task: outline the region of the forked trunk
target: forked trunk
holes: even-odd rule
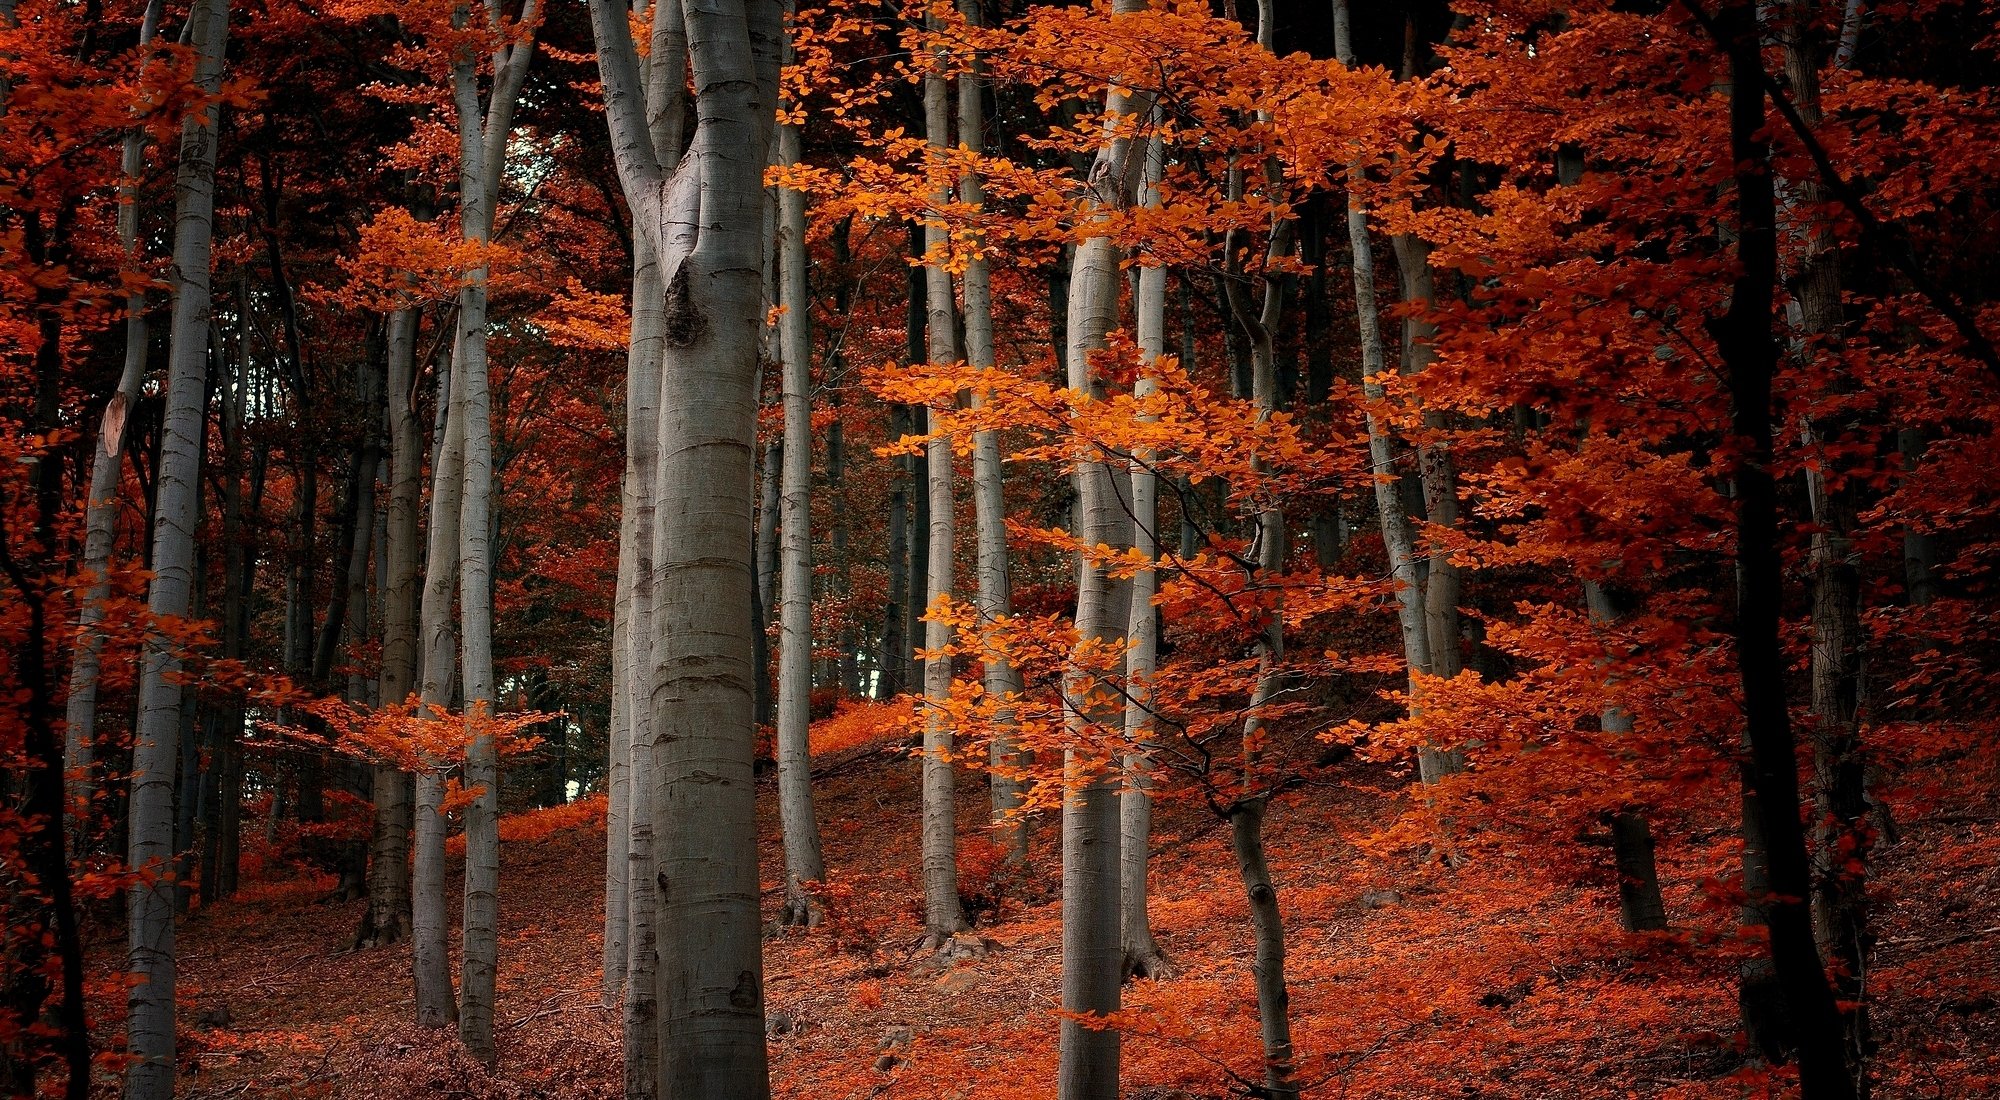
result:
[[[1129,586],[1114,583],[1104,565],[1079,555],[1076,619],[1079,645],[1063,674],[1064,711],[1073,747],[1065,751],[1062,830],[1063,876],[1062,1006],[1067,1013],[1104,1015],[1120,1008],[1123,952],[1121,945],[1119,786],[1115,750],[1092,748],[1122,734],[1123,710],[1118,701],[1121,663],[1106,668],[1101,651],[1128,626]],[[1092,231],[1077,244],[1065,298],[1064,353],[1068,386],[1085,400],[1098,400],[1104,391],[1088,360],[1117,322],[1120,250],[1112,236]],[[1103,138],[1087,178],[1086,219],[1100,222],[1132,201],[1143,159],[1121,121],[1151,108],[1144,96],[1113,85],[1107,92]],[[1120,1041],[1116,1029],[1089,1027],[1067,1015],[1059,1025],[1059,1100],[1115,1100],[1119,1093]],[[1130,511],[1123,480],[1084,442],[1076,450],[1077,534],[1086,546],[1124,546],[1131,538]],[[1144,0],[1116,0],[1114,14],[1144,11]]]
[[[123,366],[117,387],[103,413],[96,446],[92,450],[81,571],[89,581],[78,608],[76,637],[66,703],[65,768],[71,840],[79,851],[88,831],[90,799],[95,791],[95,717],[103,639],[96,625],[102,622],[110,589],[109,569],[115,534],[124,427],[138,400],[146,368],[148,340],[145,293],[127,295]],[[136,128],[128,131],[122,140],[118,238],[127,266],[136,268],[141,259],[138,241],[138,189],[144,164],[144,133]],[[142,18],[137,48],[144,54],[155,35],[162,5],[160,0],[150,0]]]

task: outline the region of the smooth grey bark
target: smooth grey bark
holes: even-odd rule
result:
[[[171,272],[174,300],[155,504],[148,611],[154,621],[187,616],[193,598],[199,467],[204,449],[207,356],[211,313],[211,268],[219,106],[212,102],[184,120],[176,176],[176,214]],[[177,973],[173,883],[160,878],[137,882],[129,892],[127,1048],[135,1060],[125,1074],[127,1100],[172,1100],[175,1082],[175,994]],[[128,866],[152,874],[165,874],[174,853],[174,785],[182,711],[181,659],[167,639],[155,636],[145,644],[134,738],[128,825]],[[189,14],[189,34],[195,53],[195,85],[210,97],[218,93],[223,69],[229,14],[228,0],[196,0]]]
[[[482,264],[469,271],[459,293],[457,380],[452,399],[463,407],[464,477],[459,528],[460,571],[461,671],[469,734],[463,781],[472,797],[465,811],[466,854],[462,927],[459,1034],[471,1055],[491,1065],[495,1058],[493,1020],[497,956],[499,849],[497,829],[500,774],[496,745],[490,732],[478,723],[495,715],[492,631],[494,481],[487,348],[487,268]],[[535,44],[531,33],[495,47],[491,58],[492,86],[482,104],[478,59],[466,48],[453,58],[453,87],[459,133],[460,223],[466,242],[483,246],[490,242],[513,119]],[[523,0],[516,27],[534,27],[538,0]],[[496,3],[481,11],[490,31],[500,31],[499,7]],[[471,18],[462,10],[454,22]]]
[[[762,180],[777,101],[782,9],[773,0],[726,0],[685,10],[697,121],[690,153],[669,173],[644,128],[636,59],[623,6],[592,0],[591,9],[617,170],[638,231],[649,236],[666,274],[664,353],[656,495],[652,711],[661,772],[656,793],[663,1095],[766,1100],[769,1090],[764,1025],[753,767],[755,678],[752,643],[754,464],[763,243]]]
[[[624,883],[625,996],[622,1009],[625,1045],[625,1093],[629,1100],[647,1100],[658,1095],[657,899],[654,824],[657,750],[650,702],[652,691],[654,473],[658,465],[661,356],[664,348],[664,284],[651,243],[642,235],[634,235],[635,260],[627,383],[627,466],[625,474],[625,522],[631,527],[621,547],[620,564],[627,583],[620,591],[620,617],[624,623],[613,687],[628,727],[624,740],[627,797],[623,865],[614,872]]]
[[[1062,831],[1063,881],[1062,1008],[1073,1014],[1109,1014],[1119,1010],[1122,978],[1119,798],[1115,750],[1090,751],[1075,746],[1065,751]],[[1107,740],[1110,730],[1122,735],[1123,714],[1115,682],[1123,666],[1104,667],[1103,651],[1127,627],[1118,590],[1104,566],[1079,554],[1076,623],[1080,643],[1063,676],[1064,710],[1072,741],[1078,745]],[[1091,231],[1076,245],[1066,301],[1064,358],[1068,385],[1083,400],[1101,399],[1103,386],[1088,362],[1117,321],[1120,251],[1113,236]],[[1107,92],[1102,141],[1086,178],[1084,225],[1100,224],[1132,201],[1145,158],[1121,130],[1123,120],[1151,108],[1144,94],[1113,85]],[[1059,1030],[1058,1094],[1061,1100],[1116,1100],[1119,1090],[1120,1039],[1117,1030],[1091,1028],[1065,1016]],[[1075,472],[1079,536],[1086,546],[1122,546],[1130,536],[1129,502],[1122,497],[1120,480],[1087,441],[1079,441]],[[1114,13],[1144,11],[1144,0],[1115,0]]]
[[[664,1053],[660,1023],[656,832],[659,746],[653,732],[653,545],[659,441],[660,382],[666,330],[665,285],[653,236],[641,232],[633,234],[634,264],[626,392],[626,466],[624,474],[614,635],[612,701],[621,727],[612,747],[621,817],[607,843],[606,999],[614,1004],[623,982],[624,1087],[628,1100],[653,1100],[660,1095],[660,1067]],[[662,159],[678,155],[685,114],[686,41],[679,0],[660,0],[650,6],[650,45],[642,91],[648,143]]]
[[[1011,574],[1007,538],[1003,459],[997,430],[975,432],[972,457],[977,555],[977,606],[983,621],[995,622],[1012,614]],[[1009,732],[1013,725],[1011,710],[997,711],[989,747],[990,820],[1009,861],[1022,865],[1028,860],[1030,827],[1020,810],[1025,798],[1025,784],[1020,774],[1026,763]],[[966,365],[982,371],[996,366],[990,265],[985,256],[982,234],[961,278]],[[958,145],[978,153],[986,152],[982,67],[977,58],[957,78]],[[988,658],[984,666],[984,689],[991,698],[1002,699],[1023,689],[1020,673],[1008,660]],[[983,213],[985,202],[984,184],[976,171],[967,169],[959,178],[959,202]],[[983,25],[982,0],[959,0],[958,10],[971,26]],[[987,400],[982,392],[972,395],[976,406]]]
[[[620,546],[612,622],[610,669],[612,684],[607,725],[605,894],[601,957],[601,1002],[606,1009],[621,1006],[629,962],[630,818],[632,748],[629,699],[630,603],[637,544],[633,531],[632,481],[629,454],[620,531]]]
[[[96,446],[92,450],[81,571],[90,581],[79,605],[66,705],[65,767],[71,839],[79,851],[88,829],[90,800],[95,791],[95,718],[103,637],[98,629],[110,591],[110,559],[114,542],[125,422],[137,401],[146,370],[148,335],[145,293],[127,294],[123,366],[117,386],[103,413]],[[122,139],[117,234],[126,267],[136,269],[141,259],[138,237],[138,185],[144,165],[145,133],[135,126]],[[138,48],[144,54],[156,33],[162,0],[149,0],[140,25]]]
[[[778,613],[780,601],[778,593],[780,580],[779,544],[780,505],[784,464],[784,440],[782,434],[769,440],[764,448],[759,483],[756,535],[757,589],[767,622]]]
[[[423,661],[420,699],[426,721],[453,703],[457,689],[457,637],[452,613],[458,581],[461,504],[464,482],[464,429],[461,404],[453,398],[455,369],[444,363],[438,371],[438,413],[444,420],[437,433],[419,620]],[[448,760],[428,760],[416,776],[415,789],[412,890],[412,954],[417,1024],[440,1029],[456,1021],[457,1007],[451,976],[445,894],[447,825],[443,807]]]
[[[1424,583],[1410,518],[1398,490],[1396,442],[1388,426],[1370,410],[1366,417],[1377,514],[1395,585],[1413,711],[1419,707],[1417,676],[1434,671],[1430,632],[1427,622]],[[1376,276],[1366,208],[1356,190],[1362,172],[1358,165],[1348,168],[1347,221],[1361,355],[1364,393],[1370,402],[1381,402],[1386,392],[1381,380],[1388,368],[1376,295]],[[1424,783],[1433,783],[1459,768],[1453,752],[1424,745],[1419,748],[1419,773]],[[1355,66],[1348,0],[1333,0],[1337,58],[1346,66]]]
[[[1272,596],[1269,623],[1255,647],[1259,665],[1242,731],[1242,791],[1227,811],[1238,869],[1249,906],[1255,944],[1254,978],[1265,1067],[1265,1094],[1275,1098],[1297,1097],[1295,1054],[1291,1032],[1282,916],[1264,845],[1263,830],[1270,789],[1264,774],[1265,707],[1279,690],[1284,649],[1282,590]],[[1270,421],[1281,401],[1273,341],[1286,299],[1283,279],[1266,277],[1261,302],[1251,301],[1248,282],[1239,273],[1225,284],[1231,311],[1250,348],[1252,395],[1260,424]],[[1260,510],[1251,554],[1258,576],[1279,577],[1285,556],[1285,519],[1281,504],[1274,500]],[[1295,227],[1290,217],[1273,221],[1266,251],[1266,269],[1294,250]],[[1258,41],[1267,51],[1272,48],[1274,24],[1271,0],[1259,0]],[[1266,183],[1275,190],[1283,183],[1276,159],[1264,161]],[[1230,262],[1235,264],[1240,251],[1231,247]]]
[[[380,704],[393,707],[406,704],[418,685],[419,655],[416,615],[418,511],[421,503],[422,441],[413,401],[416,337],[420,318],[416,307],[407,307],[390,313],[386,343],[386,422],[389,445],[388,501],[383,525],[381,554],[382,652],[378,691]],[[369,905],[356,946],[367,947],[399,943],[411,935],[410,833],[413,822],[411,775],[397,767],[380,763],[372,769],[371,786],[375,810],[369,865]]]
[[[806,195],[802,191],[781,187],[778,196],[778,279],[782,312],[778,320],[784,426],[784,459],[780,495],[781,619],[777,712],[778,787],[786,879],[782,923],[807,926],[817,923],[819,914],[807,884],[825,880],[826,868],[812,793],[809,731],[813,648],[811,629],[813,567],[811,551],[810,511],[812,480],[810,295],[807,276]],[[801,161],[801,136],[798,126],[781,126],[776,137],[781,162],[790,165]]]
[[[957,864],[955,782],[953,762],[954,732],[945,717],[951,691],[952,659],[945,651],[953,639],[948,623],[927,618],[924,623],[927,656],[922,664],[925,711],[922,770],[921,856],[928,946],[941,948],[967,927],[959,892]],[[924,605],[928,611],[955,594],[955,507],[952,442],[928,416],[935,435],[926,445],[928,512],[927,580]],[[940,219],[925,221],[926,254],[933,262],[925,263],[927,359],[934,366],[947,366],[959,360],[952,275],[942,262],[949,248],[949,231]],[[947,54],[939,47],[922,79],[928,149],[932,157],[941,159],[950,147],[951,104],[948,97]],[[932,196],[940,207],[951,198],[948,185]]]
[[[1403,305],[1407,311],[1402,324],[1401,369],[1406,376],[1421,373],[1435,360],[1436,325],[1422,315],[1435,305],[1435,280],[1429,261],[1430,245],[1412,234],[1400,234],[1391,239],[1397,262]],[[1448,680],[1462,672],[1459,601],[1462,588],[1461,570],[1447,549],[1434,545],[1429,551],[1422,571],[1424,615],[1431,675]],[[1418,473],[1426,520],[1435,527],[1452,528],[1460,521],[1456,469],[1447,445],[1430,441],[1417,447]],[[1425,427],[1436,432],[1447,426],[1443,415],[1427,410],[1422,417]],[[1463,764],[1454,752],[1453,768]]]
[[[1148,748],[1154,734],[1151,685],[1158,654],[1157,571],[1149,564],[1134,575],[1127,631],[1125,737],[1130,746],[1122,761],[1124,783],[1120,791],[1121,915],[1122,972],[1125,977],[1163,977],[1168,961],[1152,933],[1148,909],[1148,878],[1150,855],[1152,764]],[[1166,353],[1165,314],[1167,269],[1156,263],[1144,262],[1137,268],[1134,301],[1141,367],[1132,392],[1141,400],[1157,391],[1156,361]],[[1160,553],[1157,477],[1150,448],[1136,451],[1130,466],[1131,499],[1136,547],[1148,563],[1156,561]],[[1165,164],[1165,143],[1157,132],[1150,138],[1138,202],[1143,206],[1158,207]]]

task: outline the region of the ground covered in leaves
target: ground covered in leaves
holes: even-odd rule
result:
[[[1734,1022],[1734,945],[1711,933],[1732,903],[1713,872],[1730,858],[1726,827],[1699,843],[1660,847],[1677,934],[1640,940],[1619,933],[1606,853],[1578,837],[1579,868],[1509,857],[1505,837],[1470,845],[1456,863],[1382,836],[1407,799],[1403,778],[1380,766],[1346,762],[1316,775],[1273,807],[1269,836],[1286,916],[1294,1029],[1308,1097],[1733,1097],[1782,1090],[1784,1080],[1745,1062]],[[510,822],[504,845],[498,1066],[489,1071],[465,1058],[452,1037],[414,1028],[407,947],[349,951],[360,905],[325,901],[325,879],[273,875],[184,925],[183,1097],[595,1098],[621,1096],[618,1016],[600,1005],[602,818],[564,809]],[[1060,939],[1055,822],[1042,823],[1031,873],[1010,878],[985,844],[966,843],[967,888],[990,953],[942,969],[911,953],[920,935],[916,764],[890,745],[855,748],[822,762],[818,791],[830,866],[829,921],[811,932],[771,930],[765,946],[774,1092],[798,1098],[1054,1096]],[[1880,945],[1875,979],[1880,1097],[2000,1096],[2000,982],[1991,965],[2000,942],[2000,819],[1990,803],[1913,813],[1878,859]],[[1171,978],[1128,986],[1124,1054],[1129,1096],[1151,1099],[1245,1095],[1258,1070],[1249,927],[1224,830],[1201,804],[1164,807],[1156,832],[1154,921],[1174,968]],[[960,789],[963,835],[977,837],[985,792],[969,774]],[[776,814],[766,824],[766,906],[777,905]]]

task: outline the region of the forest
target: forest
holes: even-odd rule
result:
[[[0,1097],[521,1100],[1464,1098],[2000,1098],[2000,0],[0,0]]]

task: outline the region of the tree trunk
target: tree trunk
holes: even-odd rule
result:
[[[813,802],[809,733],[812,678],[812,580],[810,509],[812,485],[810,300],[807,276],[806,194],[786,187],[778,193],[780,298],[779,347],[783,373],[784,459],[780,504],[781,520],[781,639],[777,720],[778,785],[785,860],[786,899],[781,922],[810,926],[819,916],[807,884],[821,882],[827,874]],[[780,159],[789,166],[801,160],[801,136],[797,126],[782,126],[777,134]]]
[[[398,707],[408,701],[417,682],[416,579],[417,514],[421,495],[421,438],[413,404],[415,347],[419,316],[415,307],[391,313],[387,341],[386,401],[389,444],[389,492],[382,558],[384,564],[382,646],[379,692],[381,705]],[[369,905],[357,947],[383,946],[407,940],[411,932],[409,855],[412,814],[409,773],[390,765],[376,765],[372,770],[372,789],[375,812],[370,855]]]
[[[461,403],[454,398],[453,369],[448,362],[438,369],[438,410],[444,421],[435,458],[420,617],[423,657],[421,701],[426,721],[453,703],[457,686],[457,642],[453,618],[453,594],[458,586],[459,534],[464,477],[464,428]],[[457,1010],[450,969],[445,893],[447,824],[443,807],[448,760],[432,760],[418,773],[415,784],[414,855],[412,882],[413,967],[417,1021],[420,1026],[440,1029],[455,1021]]]
[[[459,526],[460,650],[461,673],[469,737],[463,780],[472,797],[465,811],[466,840],[459,1033],[469,1052],[484,1063],[494,1062],[493,1016],[497,963],[499,762],[493,737],[479,723],[494,716],[495,694],[492,645],[494,487],[487,349],[487,268],[482,263],[469,271],[459,293],[458,350],[453,400],[462,408],[464,483]],[[481,105],[477,59],[465,48],[453,58],[453,85],[459,131],[461,230],[468,243],[484,246],[490,241],[513,116],[534,46],[531,35],[498,47],[491,58],[493,77],[488,102]],[[524,0],[518,26],[533,27],[537,0]]]
[[[1609,820],[1622,926],[1627,932],[1660,931],[1668,927],[1657,872],[1654,843],[1649,820],[1640,807],[1627,805],[1613,812]],[[1602,629],[1616,624],[1627,612],[1604,584],[1587,579],[1582,583],[1590,621]],[[1629,735],[1634,730],[1632,713],[1617,705],[1607,705],[1600,714],[1600,727],[1606,734]]]
[[[620,943],[623,948],[625,1093],[629,1100],[649,1100],[659,1094],[657,894],[655,852],[655,823],[658,749],[651,705],[653,681],[654,474],[658,465],[661,358],[664,348],[664,285],[652,244],[642,235],[635,235],[632,318],[627,377],[627,463],[624,492],[627,530],[621,545],[621,571],[629,574],[621,591],[622,647],[613,687],[627,727],[622,744],[626,797],[623,845],[613,846],[624,862],[610,873],[622,884]]]
[[[198,471],[204,447],[207,349],[211,309],[211,256],[219,105],[212,103],[184,121],[176,179],[176,208],[172,271],[174,300],[153,540],[148,611],[155,621],[187,616],[194,586],[194,537]],[[129,1100],[171,1100],[175,1082],[175,1019],[176,956],[172,882],[154,879],[135,884],[128,895],[130,987],[127,1020],[128,1049],[135,1059],[125,1075]],[[174,789],[181,705],[180,656],[165,639],[153,638],[145,647],[134,741],[128,837],[128,866],[141,871],[164,872],[173,854]],[[197,86],[211,98],[220,88],[229,13],[228,0],[197,0],[189,15]]]
[[[764,1023],[753,763],[755,732],[750,605],[754,588],[753,543],[758,347],[763,312],[758,274],[763,246],[762,181],[776,107],[781,11],[772,0],[685,10],[698,121],[691,153],[670,176],[647,140],[637,108],[637,62],[624,6],[593,0],[591,7],[619,176],[641,232],[652,235],[666,280],[666,339],[661,398],[661,452],[656,489],[653,719],[660,749],[657,812],[663,1096],[766,1100],[769,1090]],[[671,192],[690,193],[698,217],[668,219]]]
[[[1066,750],[1064,764],[1062,1006],[1069,1013],[1102,1015],[1118,1011],[1122,975],[1119,800],[1115,758],[1086,746],[1122,735],[1123,709],[1114,702],[1118,669],[1101,667],[1096,653],[1127,626],[1113,582],[1102,565],[1079,556],[1076,624],[1080,644],[1064,673],[1064,710],[1074,747]],[[1064,360],[1069,388],[1095,401],[1104,391],[1089,362],[1090,353],[1102,347],[1117,317],[1119,249],[1112,236],[1092,231],[1077,244],[1066,297]],[[1120,132],[1122,121],[1151,107],[1142,95],[1114,86],[1107,92],[1103,139],[1088,175],[1087,222],[1101,222],[1131,200],[1144,157],[1134,154],[1132,138]],[[1092,1028],[1066,1016],[1060,1024],[1058,1092],[1061,1100],[1116,1100],[1119,1090],[1120,1039],[1116,1029]],[[1120,499],[1120,480],[1086,445],[1078,444],[1075,474],[1080,537],[1085,546],[1122,546],[1130,536],[1128,501]],[[1115,13],[1144,11],[1144,0],[1116,0]]]
[[[1723,5],[1712,25],[1730,61],[1730,125],[1735,184],[1738,271],[1726,315],[1710,323],[1726,369],[1732,424],[1743,454],[1736,470],[1739,580],[1736,640],[1749,753],[1745,766],[1765,849],[1771,889],[1764,901],[1772,965],[1797,1031],[1800,1080],[1806,1100],[1846,1100],[1857,1093],[1843,1047],[1843,1023],[1814,938],[1807,900],[1811,890],[1811,867],[1798,810],[1796,747],[1785,695],[1781,597],[1784,582],[1773,458],[1771,389],[1777,357],[1772,328],[1777,272],[1776,206],[1765,131],[1765,80],[1754,7],[1745,0]]]
[[[973,451],[974,506],[977,537],[977,601],[982,620],[995,621],[1012,614],[1012,591],[1007,537],[1003,461],[997,431],[976,432]],[[995,726],[989,748],[990,819],[1010,862],[1024,865],[1029,855],[1029,824],[1020,811],[1026,792],[1021,773],[1026,764],[1010,733],[1012,714],[1003,709],[994,716]],[[996,366],[990,267],[983,253],[984,237],[978,241],[982,250],[968,260],[962,279],[965,355],[968,367],[984,370]],[[968,70],[959,74],[957,93],[959,144],[977,153],[985,153],[982,68],[976,58]],[[984,690],[997,700],[1022,690],[1021,674],[1006,660],[990,659],[985,663]],[[985,208],[984,186],[977,172],[968,170],[959,177],[959,202],[980,211]],[[983,25],[982,0],[959,0],[960,14],[973,26]],[[984,393],[975,393],[973,401],[984,403]]]
[[[1403,375],[1419,374],[1433,362],[1436,326],[1420,314],[1435,307],[1435,288],[1427,243],[1412,234],[1399,234],[1391,241],[1397,260],[1403,305],[1407,311],[1403,321],[1401,367]],[[1432,547],[1423,570],[1424,615],[1431,675],[1449,679],[1461,673],[1459,597],[1462,585],[1460,569],[1444,548]],[[1425,518],[1435,527],[1455,528],[1460,518],[1456,470],[1448,447],[1433,441],[1417,448],[1419,484],[1422,490]],[[1424,427],[1436,432],[1447,426],[1441,413],[1425,412]],[[1453,752],[1453,771],[1463,763]]]
[[[1419,566],[1414,534],[1398,487],[1396,443],[1388,427],[1372,408],[1366,417],[1377,514],[1395,585],[1413,712],[1419,705],[1418,674],[1435,672],[1423,574]],[[1366,210],[1352,185],[1347,192],[1347,220],[1361,349],[1364,394],[1371,403],[1383,402],[1386,393],[1381,378],[1388,369],[1376,296],[1374,260]],[[1451,749],[1426,746],[1419,748],[1419,773],[1424,783],[1434,783],[1462,766],[1457,754]],[[1333,0],[1337,57],[1347,67],[1355,66],[1348,0]],[[1362,169],[1358,164],[1349,168],[1350,181],[1359,182]]]
[[[907,652],[905,608],[910,582],[908,526],[910,522],[910,479],[905,475],[910,465],[906,459],[897,459],[890,490],[886,554],[887,588],[877,661],[878,672],[873,694],[876,699],[889,699],[901,693],[906,685],[905,671]],[[897,404],[890,407],[890,436],[899,437],[907,430],[908,412],[905,406]]]
[[[1152,767],[1148,746],[1154,735],[1151,682],[1158,654],[1157,573],[1150,564],[1135,574],[1127,629],[1125,739],[1133,747],[1123,756],[1123,786],[1120,792],[1121,852],[1121,945],[1124,977],[1163,977],[1168,963],[1151,930],[1148,908]],[[1141,368],[1132,393],[1140,401],[1156,391],[1156,361],[1165,354],[1166,268],[1147,262],[1138,268],[1134,299]],[[1130,470],[1132,511],[1135,517],[1135,545],[1148,563],[1158,560],[1160,549],[1157,476],[1152,468],[1156,457],[1149,448],[1135,453]],[[1165,143],[1157,133],[1150,138],[1140,197],[1141,206],[1158,207],[1165,164]]]
[[[922,867],[926,905],[927,944],[941,948],[967,927],[959,895],[956,852],[954,767],[951,762],[954,732],[944,717],[951,693],[952,659],[945,651],[953,641],[948,623],[925,619],[924,695],[926,700],[922,770]],[[927,444],[928,527],[926,610],[953,596],[955,575],[955,508],[952,443],[941,433]],[[942,262],[949,247],[949,230],[939,221],[925,223],[925,254],[934,261],[924,266],[927,308],[928,363],[942,368],[959,360],[951,273]],[[923,79],[927,143],[932,157],[941,159],[950,147],[950,108],[944,51],[936,50]],[[949,188],[932,196],[939,207],[949,202]]]
[[[66,705],[65,772],[68,777],[67,812],[72,815],[70,836],[81,846],[87,836],[91,816],[89,809],[95,790],[95,717],[102,636],[96,626],[104,619],[105,602],[110,593],[110,559],[114,544],[124,427],[138,400],[146,369],[149,343],[145,293],[127,294],[123,368],[116,389],[104,411],[96,447],[92,449],[81,570],[89,584],[80,602]],[[138,240],[138,187],[144,164],[145,133],[134,127],[122,139],[118,236],[127,267],[136,268],[142,258]],[[142,18],[137,47],[144,53],[156,33],[162,3],[150,0]]]
[[[1860,719],[1863,670],[1860,569],[1854,535],[1859,523],[1856,485],[1844,480],[1829,485],[1827,468],[1807,468],[1806,480],[1813,524],[1810,546],[1811,602],[1809,666],[1814,777],[1814,874],[1810,905],[1819,950],[1835,964],[1835,997],[1854,1007],[1842,1009],[1847,1059],[1860,1095],[1868,1093],[1866,1058],[1871,1044],[1866,1001],[1869,960],[1873,945],[1866,898],[1866,869],[1872,843]],[[1798,203],[1787,202],[1784,213],[1806,240],[1806,255],[1792,281],[1798,309],[1799,350],[1809,358],[1820,353],[1814,339],[1838,334],[1843,322],[1839,244],[1822,210],[1828,197],[1816,172],[1794,181]],[[1794,0],[1785,9],[1791,24],[1782,38],[1787,82],[1801,119],[1811,128],[1820,124],[1820,51],[1812,24],[1815,4]],[[1824,434],[1841,434],[1851,425],[1835,422],[1826,433],[1808,417],[1802,424],[1808,447]],[[1841,462],[1831,468],[1836,475],[1847,473]],[[1852,388],[1843,375],[1835,385]]]

